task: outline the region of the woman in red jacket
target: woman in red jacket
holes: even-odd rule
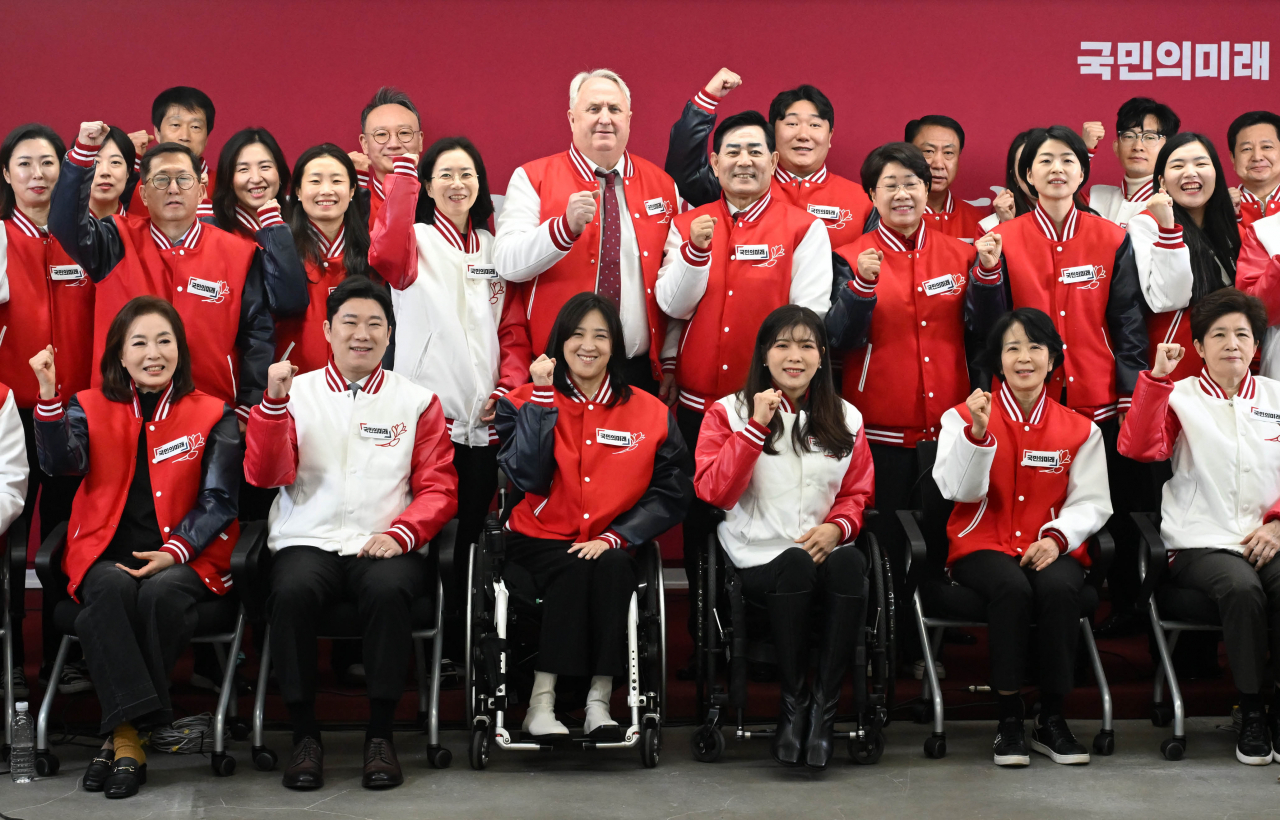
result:
[[[507,523],[507,557],[531,573],[544,609],[533,689],[522,728],[534,736],[566,736],[569,730],[555,717],[555,686],[558,675],[590,676],[584,734],[609,736],[619,729],[608,713],[614,678],[626,672],[625,627],[630,598],[636,586],[635,562],[625,548],[651,540],[681,521],[693,496],[688,451],[672,415],[661,399],[630,387],[622,376],[624,357],[612,357],[612,346],[623,338],[618,312],[610,300],[586,291],[569,299],[556,317],[545,353],[529,367],[533,381],[509,392],[498,401],[496,422],[500,439],[499,464],[525,496],[514,508]]]
[[[194,390],[184,325],[170,302],[146,295],[129,301],[112,322],[101,364],[102,386],[63,398],[52,344],[29,360],[41,393],[36,412],[36,440],[41,468],[48,474],[85,476],[71,513],[62,567],[69,579],[67,591],[83,605],[75,623],[102,707],[101,731],[109,737],[83,776],[86,791],[104,791],[109,798],[130,797],[146,779],[145,760],[136,729],[167,725],[174,718],[168,693],[171,668],[196,630],[196,604],[230,588],[230,556],[239,532],[236,520],[241,451],[235,414],[221,401]]]
[[[137,157],[135,146],[126,133],[117,126],[109,126],[109,133],[96,158],[95,175],[89,203],[91,212],[100,219],[110,215],[126,215],[129,202],[136,187],[137,176],[133,170]]]

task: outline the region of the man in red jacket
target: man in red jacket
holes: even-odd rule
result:
[[[157,145],[165,143],[178,143],[190,149],[200,162],[199,172],[206,189],[196,215],[201,218],[214,216],[208,192],[212,192],[214,180],[208,164],[203,157],[209,135],[214,128],[215,108],[209,96],[195,87],[177,86],[162,91],[153,102],[151,117],[154,140]],[[140,172],[142,159],[148,143],[148,134],[144,131],[129,134],[137,150],[134,172]],[[134,215],[147,215],[147,210],[139,194],[142,184],[140,179],[129,203],[129,214]]]
[[[959,160],[965,141],[964,131],[960,124],[951,117],[933,114],[909,121],[905,128],[904,141],[914,144],[921,150],[929,164],[932,177],[932,185],[928,199],[926,215],[930,227],[943,233],[971,244],[984,233],[979,223],[983,215],[976,207],[954,197],[950,189],[957,177]]]
[[[382,86],[374,95],[361,114],[360,152],[349,152],[350,156],[357,169],[358,183],[367,192],[361,195],[367,197],[368,223],[371,230],[385,201],[383,181],[392,170],[395,159],[407,155],[420,156],[423,145],[423,138],[418,110],[405,92],[390,86]]]
[[[1228,144],[1236,174],[1241,181],[1240,187],[1232,191],[1242,226],[1246,228],[1256,220],[1280,212],[1280,115],[1267,111],[1252,111],[1241,115],[1232,122],[1228,130]]]

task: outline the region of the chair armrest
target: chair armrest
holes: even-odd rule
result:
[[[25,574],[26,561],[29,536],[29,520],[24,516],[20,515],[10,526],[5,533],[8,560],[0,562],[2,578],[0,580],[6,592],[9,588],[9,578],[17,574]]]
[[[265,608],[270,572],[270,552],[267,548],[268,522],[259,520],[246,523],[241,530],[240,536],[231,556],[231,573],[234,587],[237,591],[248,618],[255,623],[265,621]]]
[[[461,590],[458,581],[459,571],[465,571],[470,545],[457,545],[458,521],[455,517],[447,522],[430,542],[427,551],[435,556],[439,575],[444,591],[444,604],[443,608],[446,613],[461,613],[465,608],[458,594]]]
[[[914,589],[919,575],[927,564],[927,545],[920,524],[923,515],[922,511],[908,510],[897,510],[898,518],[904,529],[908,540],[909,548],[906,558],[907,591]]]
[[[66,546],[68,522],[64,521],[58,524],[40,546],[35,561],[36,572],[43,589],[49,590],[67,586],[68,581],[62,570],[62,557]]]
[[[1141,584],[1139,592],[1139,601],[1145,604],[1150,598],[1161,578],[1168,564],[1168,554],[1157,525],[1157,514],[1136,512],[1130,514],[1138,529],[1140,537],[1139,554],[1139,570],[1141,578]]]
[[[1087,582],[1099,589],[1107,576],[1115,555],[1115,547],[1114,540],[1105,526],[1092,536],[1086,543],[1086,550],[1091,560],[1091,565],[1087,575]]]

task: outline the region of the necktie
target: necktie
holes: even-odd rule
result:
[[[602,230],[600,249],[600,260],[596,290],[597,294],[611,301],[615,306],[619,306],[621,289],[620,276],[620,216],[617,196],[614,185],[618,172],[605,172],[598,169],[594,172],[604,180]]]
[[[348,388],[352,394],[353,400],[357,397],[357,395],[361,388],[361,384],[354,382],[349,384]]]

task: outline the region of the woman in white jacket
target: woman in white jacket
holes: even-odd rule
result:
[[[850,546],[863,526],[863,511],[873,496],[873,465],[858,409],[840,398],[832,382],[829,350],[823,320],[810,309],[789,304],[772,311],[759,330],[745,388],[712,404],[704,417],[696,451],[695,489],[699,498],[728,512],[718,529],[720,543],[738,571],[746,597],[766,603],[777,655],[782,692],[780,717],[771,750],[778,763],[825,768],[831,757],[835,714],[845,670],[862,631],[866,606],[866,558]],[[822,635],[812,692],[805,690],[811,600],[818,591],[823,595]]]
[[[1232,288],[1222,288],[1201,299],[1192,309],[1191,330],[1195,350],[1205,362],[1199,373],[1174,382],[1168,376],[1188,352],[1176,343],[1160,343],[1152,370],[1141,375],[1117,447],[1122,454],[1142,462],[1173,458],[1173,478],[1164,485],[1161,509],[1161,536],[1175,556],[1169,565],[1169,583],[1201,591],[1217,604],[1242,718],[1236,751],[1238,761],[1263,766],[1274,758],[1272,742],[1280,736],[1280,694],[1271,694],[1270,715],[1264,709],[1264,694],[1276,684],[1280,650],[1280,561],[1272,561],[1280,547],[1280,382],[1250,374],[1249,366],[1268,320],[1262,301]]]

